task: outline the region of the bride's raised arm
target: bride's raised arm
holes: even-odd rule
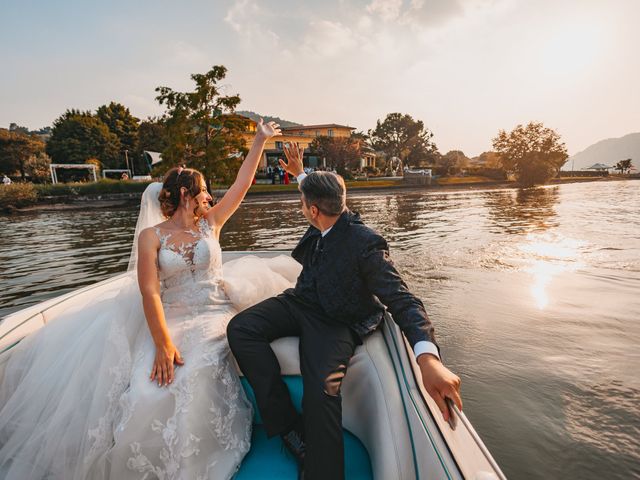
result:
[[[260,117],[257,127],[257,132],[250,150],[240,168],[235,181],[222,198],[213,208],[206,213],[207,220],[218,232],[239,206],[251,185],[265,145],[266,141],[273,136],[282,135],[278,124],[274,122],[268,122],[265,125]]]

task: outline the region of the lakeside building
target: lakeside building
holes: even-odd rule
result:
[[[258,169],[265,171],[268,165],[273,166],[278,166],[278,159],[285,159],[284,150],[284,144],[296,142],[305,149],[303,161],[305,167],[327,167],[326,163],[323,158],[312,155],[310,151],[310,145],[316,137],[350,137],[355,128],[349,126],[332,123],[330,124],[305,125],[281,127],[282,136],[274,137],[267,141]],[[362,153],[360,168],[369,167],[375,167],[375,153],[370,147],[364,147]],[[249,147],[255,136],[257,123],[249,118],[249,130],[243,135]]]

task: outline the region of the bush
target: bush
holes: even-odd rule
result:
[[[34,204],[37,200],[37,194],[33,184],[29,183],[15,183],[8,185],[0,185],[0,208],[5,209],[9,209],[13,207],[21,207]]]

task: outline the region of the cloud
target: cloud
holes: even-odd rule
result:
[[[325,20],[314,20],[309,25],[309,30],[301,47],[303,52],[314,55],[319,55],[327,57],[340,55],[357,46],[359,42],[359,40],[353,30],[341,23]]]
[[[265,26],[269,13],[260,7],[255,1],[249,0],[236,0],[228,10],[224,20],[226,23],[248,43],[260,42],[262,45],[266,40],[272,46],[277,46],[280,40],[278,35],[273,31]]]
[[[384,21],[394,21],[400,16],[403,5],[403,0],[373,0],[366,8],[367,12],[373,15],[376,15]]]
[[[178,41],[171,43],[168,48],[169,56],[168,54],[167,62],[177,66],[199,66],[207,62],[208,57],[206,53],[195,45],[192,44],[183,40],[178,40]]]

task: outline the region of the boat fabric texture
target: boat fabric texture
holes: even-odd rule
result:
[[[155,346],[145,322],[139,290],[133,272],[124,281],[124,285],[102,298],[83,299],[12,349],[0,387],[0,478],[7,479],[190,479],[224,479],[233,477],[250,446],[253,411],[244,392],[230,354],[225,334],[227,323],[238,310],[282,291],[297,274],[298,264],[290,258],[268,259],[240,259],[229,263],[223,272],[220,246],[204,218],[191,242],[177,241],[166,230],[154,229],[161,243],[158,258],[163,306],[169,331],[184,360],[184,366],[177,368],[173,384],[161,388],[149,378],[155,354]],[[243,289],[251,278],[261,278],[260,287]],[[230,279],[227,285],[224,279],[225,271]]]

